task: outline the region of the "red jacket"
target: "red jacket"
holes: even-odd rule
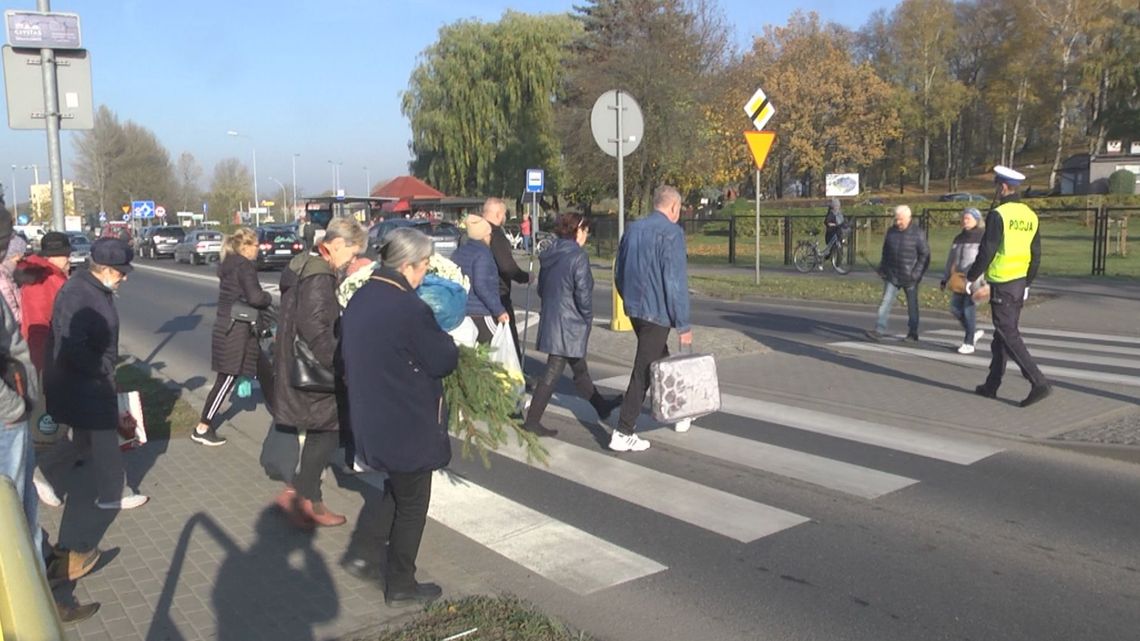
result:
[[[43,372],[46,345],[50,330],[53,306],[58,292],[68,280],[68,274],[51,263],[46,259],[37,255],[31,255],[18,263],[14,276],[20,290],[22,313],[21,331],[29,346],[32,362],[39,371]]]

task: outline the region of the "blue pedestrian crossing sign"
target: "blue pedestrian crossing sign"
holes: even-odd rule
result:
[[[99,221],[104,224],[107,220],[107,216],[106,212],[102,211],[100,211],[98,215]]]
[[[542,193],[544,190],[544,169],[528,169],[526,172],[526,191],[529,193]]]
[[[155,206],[154,201],[132,201],[131,210],[132,208],[131,214],[136,219],[149,219],[155,217]]]

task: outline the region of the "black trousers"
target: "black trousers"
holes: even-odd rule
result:
[[[501,301],[507,314],[509,315],[510,319],[508,323],[515,345],[517,354],[521,365],[523,364],[522,346],[520,341],[515,319],[515,311],[509,293],[505,295],[501,295]]]
[[[567,364],[570,366],[577,393],[580,397],[589,401],[596,406],[599,400],[595,386],[589,374],[587,362],[585,358],[566,357],[557,355],[549,355],[545,372],[536,386],[525,420],[525,425],[536,425],[541,418],[552,397],[553,391]]]
[[[351,537],[348,553],[349,557],[361,559],[371,564],[378,564],[384,547],[388,546],[386,580],[388,590],[409,590],[415,587],[416,560],[426,522],[431,493],[432,471],[411,473],[390,472],[385,482],[383,493],[375,492],[368,494],[357,520],[357,525]]]
[[[322,502],[321,481],[321,475],[325,467],[331,462],[332,458],[340,444],[340,437],[338,431],[307,431],[305,435],[305,442],[300,454],[300,464],[294,479],[294,486],[299,496],[315,503]]]
[[[230,374],[218,373],[216,380],[208,395],[202,412],[200,418],[200,422],[212,428],[214,419],[220,410],[222,405],[233,390],[236,381],[236,377]]]
[[[991,293],[991,312],[995,330],[991,345],[992,355],[989,372],[985,385],[990,391],[995,391],[999,388],[1010,357],[1018,365],[1023,376],[1035,387],[1046,385],[1047,381],[1027,350],[1019,329],[1020,314],[1023,306],[1026,283],[1025,278],[1005,283],[990,283]]]
[[[637,338],[637,344],[634,362],[629,384],[621,407],[619,423],[617,428],[621,433],[632,434],[635,430],[636,421],[641,412],[646,393],[650,382],[650,367],[652,363],[669,355],[667,343],[671,328],[654,324],[638,318],[631,318],[633,329]]]
[[[496,326],[496,321],[493,317],[487,316],[470,316],[471,320],[475,323],[477,330],[477,344],[484,345],[489,345],[494,335],[494,329]]]

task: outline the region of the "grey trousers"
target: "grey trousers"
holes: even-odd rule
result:
[[[120,500],[127,485],[127,472],[123,465],[123,454],[119,446],[119,433],[114,430],[72,430],[70,440],[65,434],[53,445],[40,454],[39,461],[41,470],[52,486],[58,488],[65,473],[80,460],[86,462],[95,473],[95,485],[99,503],[112,503]],[[67,430],[64,425],[60,425],[59,430]]]

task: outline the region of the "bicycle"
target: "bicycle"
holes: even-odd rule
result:
[[[847,275],[851,269],[847,254],[847,231],[841,229],[822,251],[817,239],[799,241],[793,254],[793,261],[796,268],[799,272],[804,273],[818,269],[822,270],[826,255],[830,253],[830,261],[834,270],[841,275]],[[810,235],[814,237],[818,235],[818,230],[811,230]]]

